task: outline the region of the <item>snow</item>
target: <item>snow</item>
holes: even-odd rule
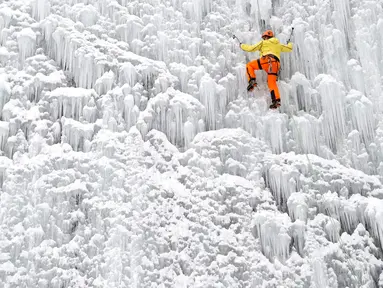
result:
[[[229,0],[143,1],[14,0],[0,2],[0,286],[9,287],[340,287],[379,287],[383,285],[383,214],[383,126],[382,115],[383,11],[380,1]],[[246,53],[240,50],[233,34],[246,43],[256,43],[265,29],[272,29],[281,43],[286,43],[293,28],[294,51],[281,56],[281,74],[278,82],[282,101],[280,111],[268,111],[270,100],[264,71],[257,71],[258,88],[247,94],[246,62],[257,58],[259,53]]]

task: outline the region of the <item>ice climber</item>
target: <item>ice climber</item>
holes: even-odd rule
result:
[[[280,95],[279,90],[277,84],[278,75],[280,68],[280,52],[291,52],[293,48],[291,41],[286,45],[280,43],[271,30],[268,30],[263,33],[261,41],[254,45],[250,45],[241,43],[240,44],[241,49],[245,51],[250,52],[260,51],[261,58],[250,62],[246,65],[248,81],[249,84],[247,88],[248,91],[251,91],[257,86],[255,70],[263,70],[267,72],[268,76],[268,86],[270,91],[272,102],[270,106],[271,109],[275,109],[280,106]]]

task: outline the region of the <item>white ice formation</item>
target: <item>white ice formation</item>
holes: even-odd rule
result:
[[[0,287],[76,288],[81,287],[226,287],[383,288],[383,6],[382,0],[309,0],[116,0],[13,0],[0,3]],[[246,91],[246,62],[257,58],[259,54],[242,52],[232,34],[248,44],[258,42],[263,29],[272,29],[283,44],[289,38],[291,27],[295,27],[293,37],[294,51],[282,55],[279,85],[282,101],[280,114],[267,111],[270,101],[264,71],[257,72],[258,87],[252,94]]]

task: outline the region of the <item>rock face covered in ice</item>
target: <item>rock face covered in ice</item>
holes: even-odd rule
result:
[[[383,122],[382,118],[383,34],[383,7],[380,1],[229,0],[145,1],[16,0],[0,2],[0,287],[216,287],[383,287]],[[272,28],[282,43],[289,38],[291,26],[295,27],[293,53],[283,55],[279,86],[282,97],[281,113],[268,112],[269,98],[263,72],[257,72],[259,88],[247,94],[245,64],[259,55],[242,53],[232,36],[234,32],[242,42],[256,43],[264,29]]]

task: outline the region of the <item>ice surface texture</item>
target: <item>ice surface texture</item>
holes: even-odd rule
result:
[[[383,287],[383,108],[382,103],[383,49],[383,7],[381,1],[261,0],[117,0],[37,0],[27,1],[14,0],[0,2],[0,287],[250,287],[356,287]],[[246,91],[245,63],[259,55],[244,53],[232,37],[233,32],[245,43],[256,43],[265,28],[271,28],[283,43],[289,38],[291,25],[295,27],[293,53],[283,55],[279,85],[282,97],[281,113],[268,112],[269,96],[263,72],[257,72],[259,89],[249,95]]]

